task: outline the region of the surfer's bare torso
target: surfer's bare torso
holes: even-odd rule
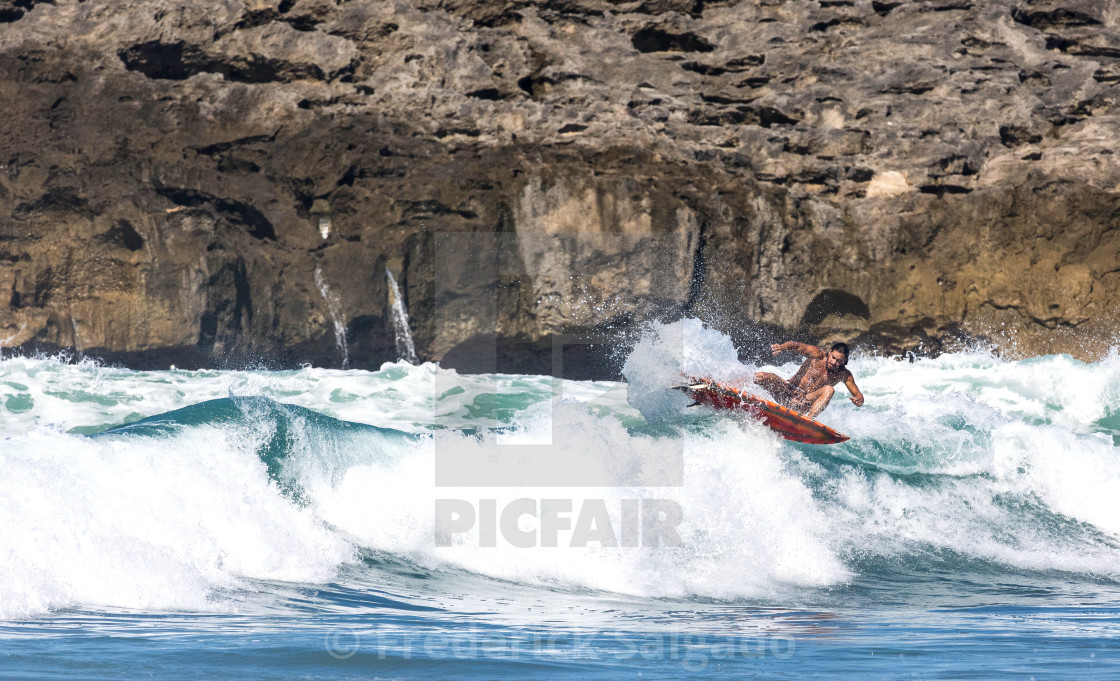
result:
[[[834,393],[834,386],[842,381],[851,394],[850,400],[857,406],[862,406],[864,398],[855,383],[853,375],[846,367],[849,352],[846,345],[836,344],[828,352],[816,346],[791,341],[771,346],[773,354],[777,355],[784,351],[795,351],[807,358],[796,373],[788,380],[768,372],[758,372],[755,376],[755,382],[769,392],[777,402],[811,418],[815,418],[829,403]]]

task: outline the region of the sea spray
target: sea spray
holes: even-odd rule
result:
[[[83,345],[78,328],[78,324],[75,318],[71,316],[70,320],[73,332],[73,345],[75,352],[77,352],[80,358],[83,350]]]
[[[393,326],[398,357],[412,364],[419,363],[409,325],[409,321],[406,308],[397,283],[390,269],[386,267],[386,273],[390,289],[390,297],[391,317]]]
[[[336,345],[339,350],[342,368],[347,368],[349,359],[346,324],[342,314],[340,301],[338,297],[328,286],[322,274],[321,266],[317,265],[314,271],[314,279],[327,308],[333,327]]]
[[[706,327],[699,319],[689,318],[669,324],[654,322],[644,329],[640,339],[626,360],[622,370],[627,383],[627,399],[649,422],[660,422],[678,415],[690,401],[684,394],[670,389],[692,377],[713,379],[736,387],[747,388],[752,385],[754,367],[739,362],[737,353],[729,337],[716,330]]]
[[[0,359],[3,359],[3,349],[5,345],[10,345],[26,328],[26,322],[22,322],[18,331],[3,339],[0,339]]]

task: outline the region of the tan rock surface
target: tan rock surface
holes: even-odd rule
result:
[[[355,0],[52,2],[0,2],[0,299],[0,339],[5,350],[66,347],[139,366],[244,362],[374,365],[395,355],[385,270],[391,266],[402,284],[421,356],[464,367],[549,371],[560,339],[623,336],[646,319],[697,315],[730,332],[749,355],[774,335],[853,340],[886,353],[936,352],[978,339],[1019,356],[1063,351],[1088,359],[1105,353],[1120,329],[1120,158],[1117,154],[1120,11],[1086,0],[748,1],[614,0]]]

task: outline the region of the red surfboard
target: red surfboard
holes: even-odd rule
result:
[[[676,387],[692,397],[697,403],[710,406],[718,410],[736,410],[745,412],[758,419],[785,439],[810,444],[833,444],[846,441],[850,438],[821,423],[803,416],[788,408],[771,401],[707,380],[690,378],[688,385]]]

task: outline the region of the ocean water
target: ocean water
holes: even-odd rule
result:
[[[377,371],[132,371],[52,358],[0,358],[0,678],[476,679],[680,678],[1120,679],[1120,354],[1090,365],[1062,355],[1010,362],[978,351],[909,362],[857,356],[850,365],[867,403],[856,409],[841,390],[821,419],[853,439],[830,447],[789,444],[753,420],[694,408],[672,387],[683,374],[709,376],[748,388],[756,367],[740,364],[728,338],[694,320],[652,326],[622,362],[626,383],[567,381],[543,376],[458,374],[432,365],[387,364]],[[769,368],[789,376],[794,363]]]

